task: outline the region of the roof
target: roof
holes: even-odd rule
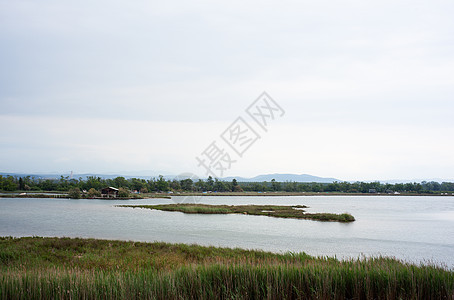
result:
[[[112,187],[105,187],[107,188],[103,188],[103,190],[108,189],[112,190],[119,191],[119,189]]]

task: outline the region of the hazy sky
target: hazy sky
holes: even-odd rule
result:
[[[435,178],[454,179],[454,2],[450,1],[170,1],[44,1],[0,0],[0,172],[131,172],[143,170],[173,174],[184,172],[205,173],[195,160],[214,140],[228,152],[220,136],[240,115],[253,127],[244,110],[265,90],[286,111],[283,116],[274,120],[265,134],[240,157],[233,157],[236,161],[224,176],[252,176],[264,173],[305,173],[348,180]]]

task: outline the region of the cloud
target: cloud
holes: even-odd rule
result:
[[[77,163],[86,170],[142,169],[140,161],[150,167],[177,171],[181,165],[194,168],[192,160],[206,145],[193,146],[193,140],[209,142],[220,134],[264,89],[288,111],[279,129],[290,133],[287,140],[282,140],[283,134],[272,138],[288,146],[253,155],[270,158],[267,164],[252,158],[243,161],[237,172],[256,174],[255,170],[293,169],[324,176],[374,176],[399,173],[408,178],[418,171],[423,178],[425,172],[445,174],[438,158],[446,159],[445,152],[454,150],[449,142],[436,147],[438,139],[452,134],[453,124],[454,66],[454,5],[448,1],[383,1],[374,3],[359,1],[247,1],[196,1],[136,2],[82,1],[69,3],[58,1],[0,1],[0,118],[2,125],[12,129],[1,134],[3,156],[17,158],[3,161],[12,169],[74,168]],[[379,144],[377,152],[368,138],[365,146],[355,140],[336,140],[343,152],[330,154],[332,141],[327,137],[331,131],[352,132],[370,137],[366,128],[373,128],[371,141],[392,139],[400,150],[393,152]],[[301,131],[327,152],[323,157],[293,140]],[[114,145],[110,142],[120,135],[130,145],[140,140],[146,150]],[[410,170],[410,162],[400,168],[378,169],[388,164],[399,165],[398,161],[412,156],[419,168]],[[291,161],[298,161],[301,151],[314,158],[307,163],[292,165]],[[411,133],[409,138],[394,139],[395,131],[403,128]],[[427,148],[414,142],[428,139],[435,146]],[[279,165],[277,159],[291,152],[289,160]],[[368,160],[370,150],[374,153],[374,163]],[[93,131],[84,124],[103,129]],[[34,135],[39,128],[41,141]],[[168,137],[177,137],[179,144]]]
[[[168,172],[182,172],[195,166],[195,156],[206,147],[211,140],[205,137],[216,137],[219,131],[228,125],[221,123],[211,123],[209,127],[204,124],[200,124],[180,122],[163,122],[120,120],[104,120],[55,117],[1,116],[0,121],[0,128],[10,128],[2,133],[0,163],[5,170],[35,171],[52,170],[76,170],[80,172],[107,172],[130,169],[141,170],[151,169],[164,170]]]

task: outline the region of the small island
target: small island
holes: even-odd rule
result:
[[[116,207],[125,207],[151,209],[166,211],[176,211],[189,214],[238,214],[266,216],[281,218],[307,219],[311,220],[322,221],[351,222],[355,221],[355,219],[351,214],[345,213],[341,214],[327,213],[307,213],[303,210],[309,207],[302,205],[285,206],[269,205],[218,205],[196,204],[167,204],[165,205],[119,205]]]

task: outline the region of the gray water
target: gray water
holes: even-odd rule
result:
[[[257,249],[278,252],[303,252],[318,256],[334,256],[341,258],[382,255],[395,257],[415,263],[437,263],[454,269],[454,196],[312,196],[283,197],[275,196],[247,197],[225,197],[208,196],[200,198],[202,203],[239,205],[244,204],[259,204],[306,205],[311,207],[306,212],[351,213],[357,220],[352,223],[322,222],[306,220],[282,219],[260,216],[238,215],[198,215],[140,209],[114,207],[121,204],[165,204],[179,202],[182,198],[133,200],[92,200],[0,198],[0,236],[38,236],[77,237],[145,241],[159,241]]]

